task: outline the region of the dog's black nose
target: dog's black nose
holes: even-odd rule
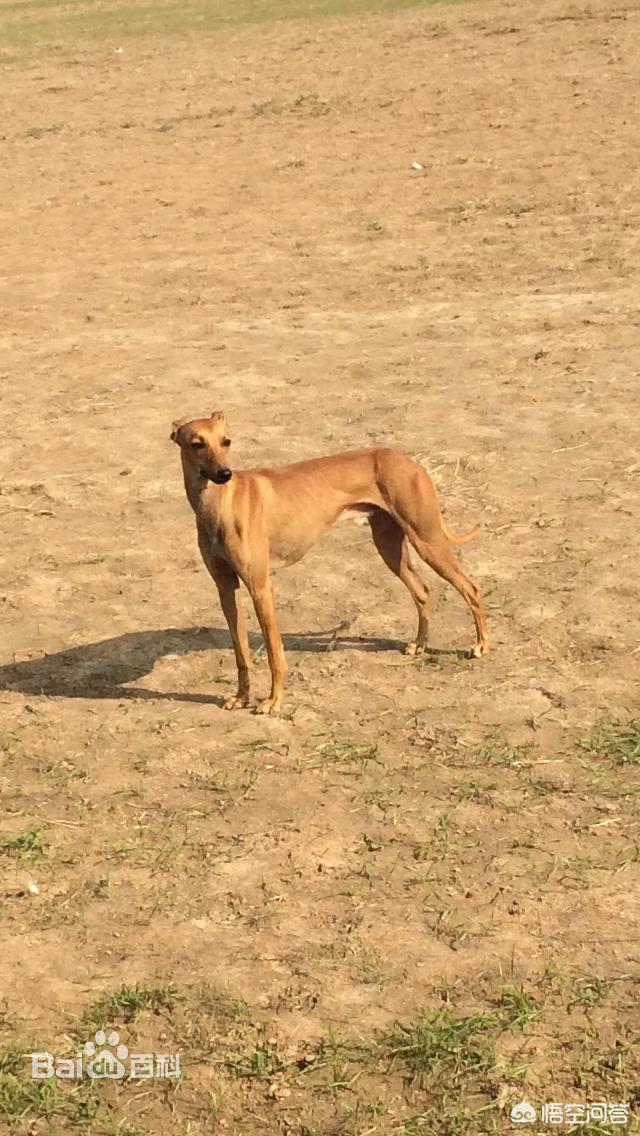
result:
[[[217,484],[225,484],[231,479],[232,475],[232,471],[227,467],[222,467],[215,473],[214,479]]]

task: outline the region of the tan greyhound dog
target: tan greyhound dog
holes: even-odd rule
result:
[[[409,590],[419,612],[416,639],[406,650],[412,655],[426,646],[431,606],[429,589],[410,563],[408,543],[426,563],[460,592],[474,615],[477,637],[470,656],[479,657],[488,650],[488,633],[482,596],[478,588],[462,571],[452,552],[451,543],[462,544],[473,538],[479,525],[461,537],[449,532],[441,515],[435,488],[426,471],[409,457],[390,449],[374,448],[305,461],[277,468],[232,471],[229,465],[230,433],[223,412],[214,412],[211,417],[175,423],[170,438],[180,446],[186,494],[196,516],[199,548],[206,566],[215,582],[234,646],[238,673],[238,692],[225,703],[227,710],[250,704],[250,651],[244,614],[238,600],[239,582],[243,582],[250,593],[265,640],[272,681],[270,696],[257,707],[258,713],[277,713],[281,708],[287,671],[271,583],[271,569],[290,565],[300,560],[322,533],[340,519],[368,519],[376,548],[389,569],[396,574]]]

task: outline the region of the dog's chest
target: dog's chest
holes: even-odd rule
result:
[[[204,533],[204,538],[209,551],[216,557],[221,558],[225,558],[229,550],[229,545],[227,532],[225,526],[216,522],[208,524]]]
[[[232,566],[246,559],[245,536],[244,526],[239,518],[225,513],[224,515],[217,514],[209,515],[199,527],[209,553],[216,558],[225,560]]]

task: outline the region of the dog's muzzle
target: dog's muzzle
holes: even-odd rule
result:
[[[211,474],[201,468],[201,476],[217,485],[225,484],[232,478],[232,471],[228,467],[224,467],[217,470],[215,474]]]

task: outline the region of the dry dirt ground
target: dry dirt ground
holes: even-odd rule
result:
[[[639,214],[637,80],[640,69],[639,4],[550,2],[465,4],[164,34],[9,52],[1,80],[2,343],[0,777],[1,1133],[316,1135],[439,1136],[515,1130],[508,1115],[514,1102],[629,1103],[638,1097],[640,891],[638,670]],[[477,664],[461,657],[472,641],[472,620],[459,597],[436,578],[431,654],[416,662],[400,653],[416,618],[408,596],[375,555],[366,529],[341,526],[276,583],[291,672],[287,716],[273,721],[219,708],[234,683],[234,665],[213,588],[201,565],[169,428],[173,417],[228,410],[237,465],[277,463],[378,442],[411,452],[432,472],[452,527],[483,526],[462,561],[486,593],[494,652]],[[136,1051],[181,1053],[181,1081],[34,1084],[25,1054],[36,1048],[67,1056],[107,1022]],[[264,652],[251,615],[258,695],[269,686]],[[25,22],[32,5],[0,5]],[[594,1118],[585,1133],[609,1131]]]

